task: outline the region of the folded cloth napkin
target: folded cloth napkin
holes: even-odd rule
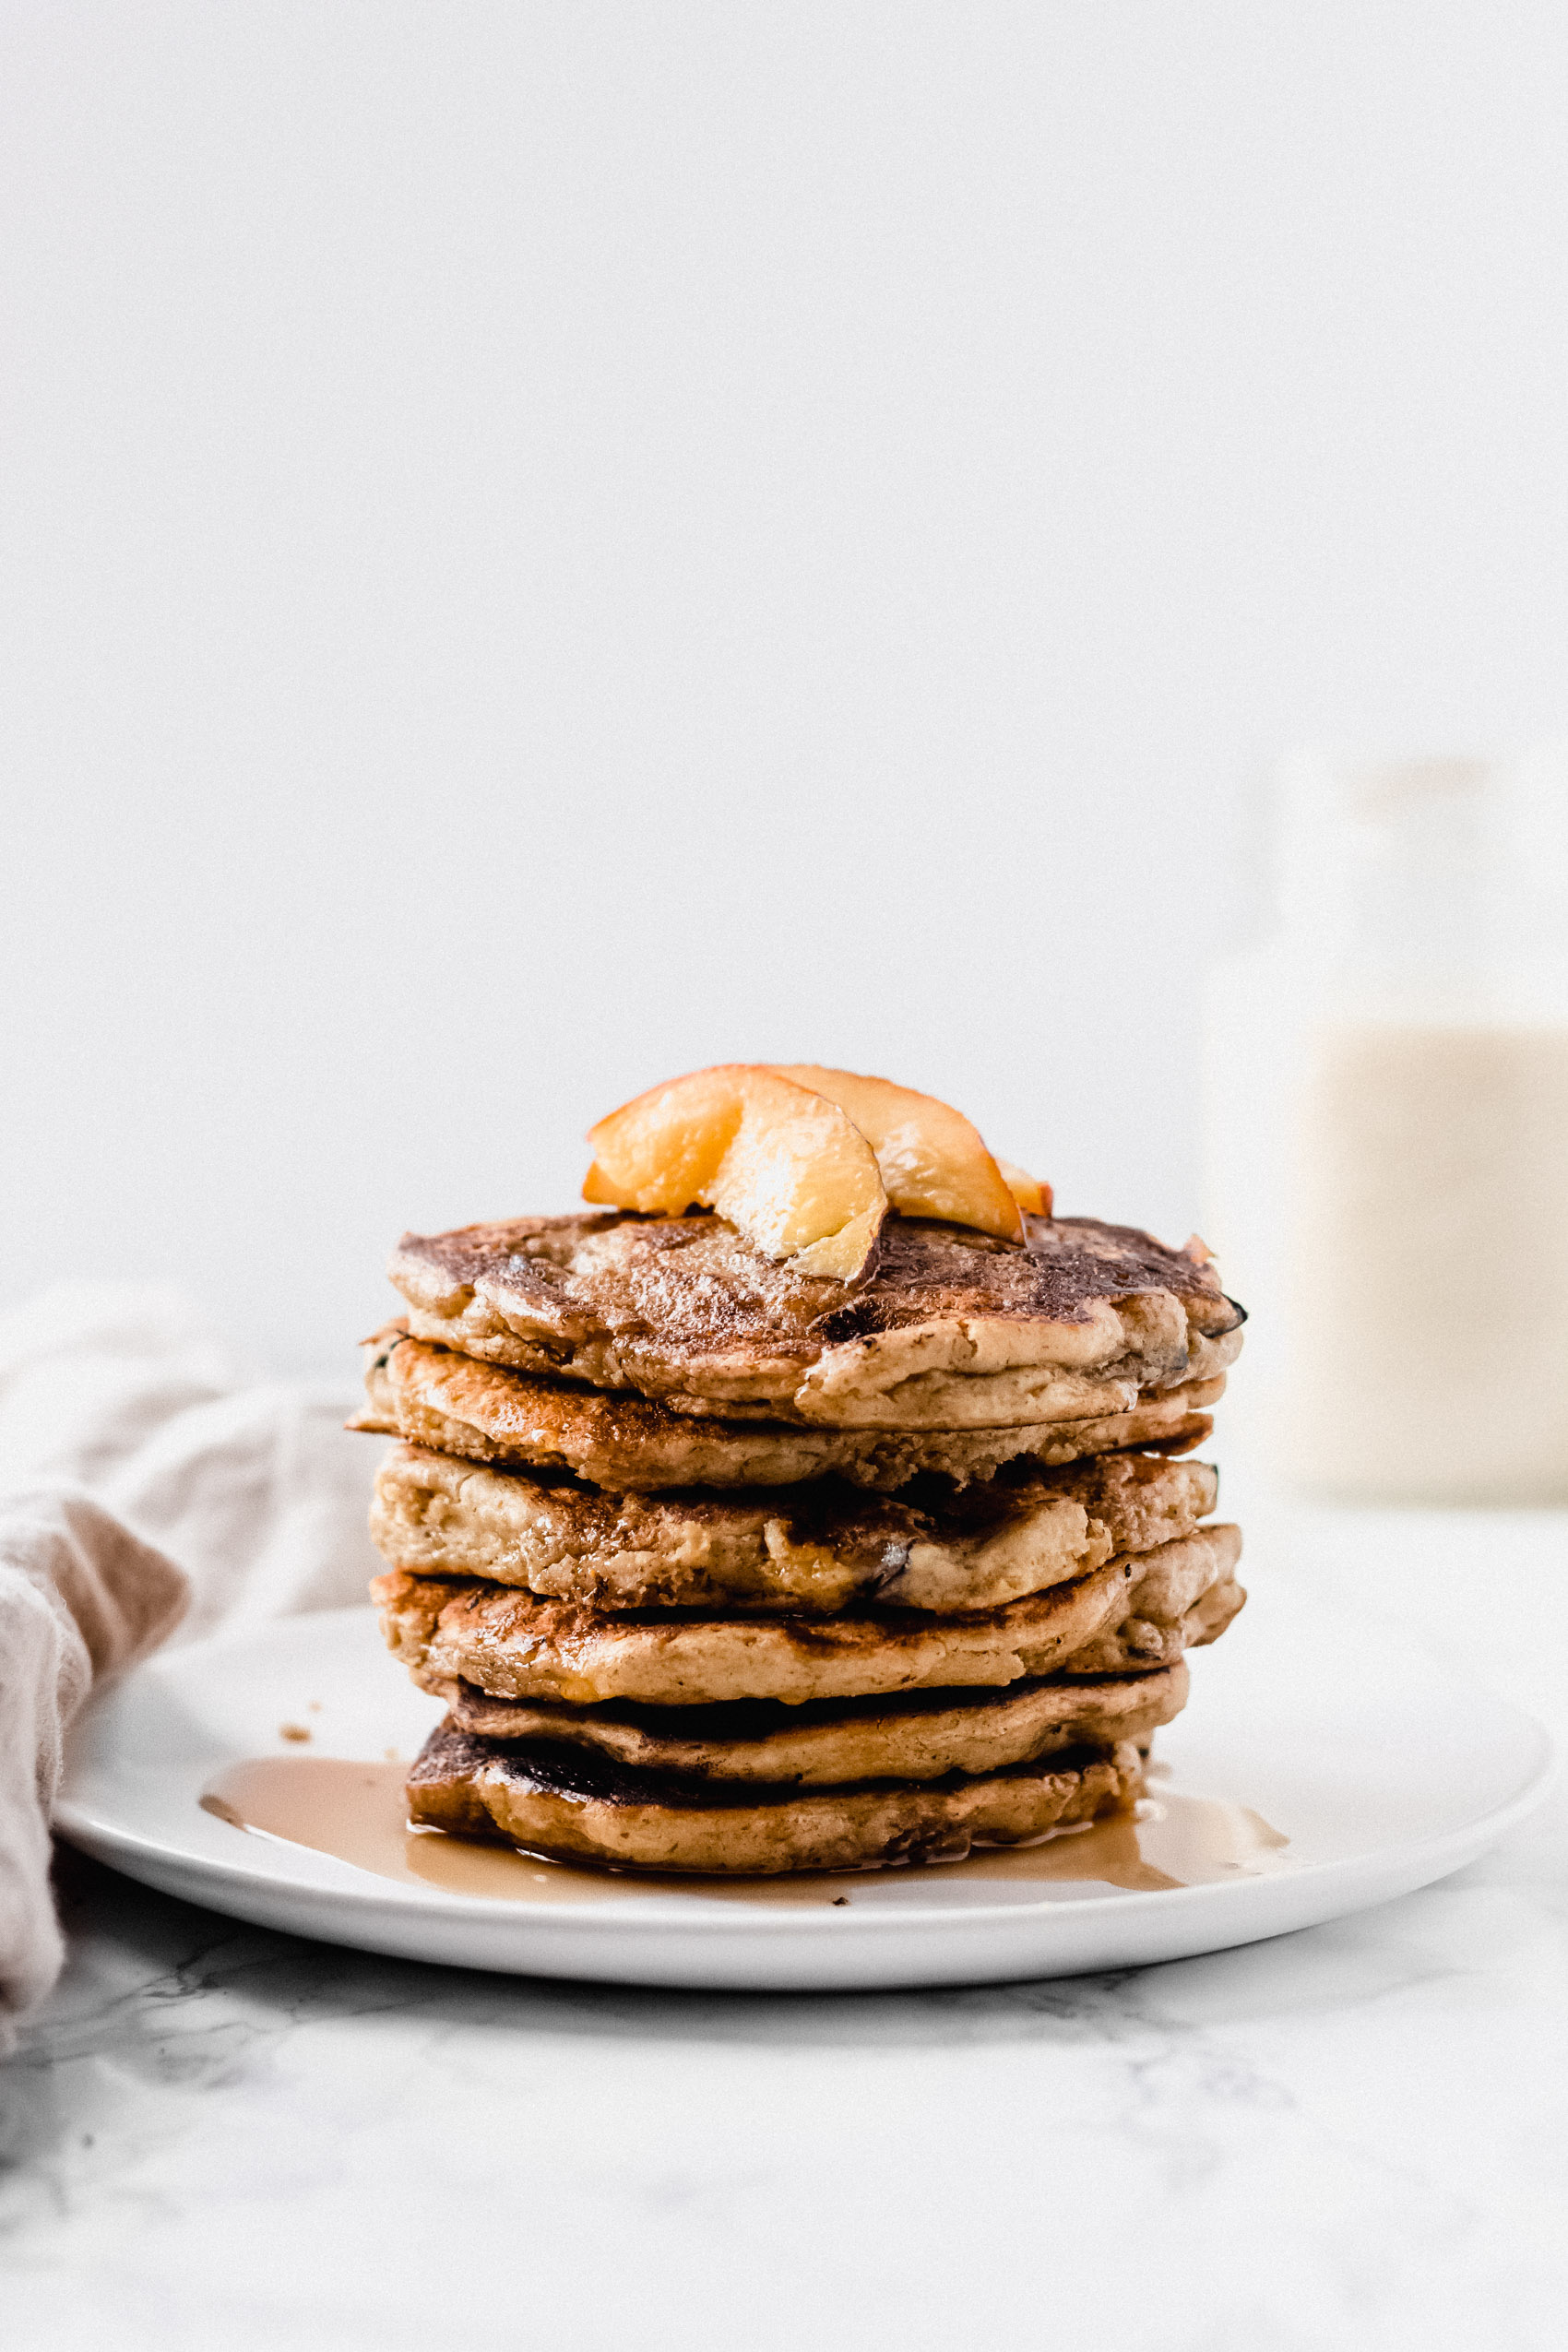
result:
[[[113,1673],[147,1652],[175,1627],[190,1601],[190,1580],[166,1555],[141,1541],[83,1491],[60,1488],[8,1495],[0,1510],[0,2049],[10,2013],[22,2011],[50,1988],[64,1954],[50,1893],[49,1819],[63,1770],[64,1732],[95,1680]]]
[[[227,1623],[357,1602],[378,1564],[364,1526],[372,1465],[362,1445],[341,1429],[357,1396],[351,1385],[250,1380],[178,1294],[122,1286],[74,1285],[53,1290],[0,1321],[0,2051],[17,2016],[53,1984],[63,1954],[48,1884],[48,1820],[61,1776],[65,1730],[92,1687],[170,1637],[186,1641]]]

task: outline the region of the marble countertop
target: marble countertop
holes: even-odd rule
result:
[[[0,2078],[0,2337],[9,2348],[327,2346],[390,2352],[457,2342],[570,2352],[767,2352],[803,2345],[906,2352],[1017,2345],[1096,2352],[1305,2352],[1305,2347],[1556,2347],[1568,2277],[1568,1804],[1561,1795],[1481,1862],[1413,1896],[1294,1937],[1145,1971],[972,1990],[828,1996],[677,1994],[469,1975],[297,1942],[179,1904],[67,1855],[60,1873],[72,1944],[68,1975]],[[1563,1730],[1568,1521],[1551,1515],[1294,1516],[1253,1526],[1250,1561],[1314,1610],[1393,1618]]]

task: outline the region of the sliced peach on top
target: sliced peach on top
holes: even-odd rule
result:
[[[995,1164],[1019,1207],[1025,1212],[1049,1218],[1052,1215],[1053,1194],[1051,1186],[1030,1176],[1019,1167],[1000,1158]]]
[[[802,1272],[849,1281],[862,1272],[889,1205],[873,1150],[852,1120],[829,1099],[762,1065],[720,1065],[665,1083],[609,1115],[588,1132],[596,1158],[582,1188],[585,1200],[648,1213],[678,1216],[693,1206],[712,1207],[765,1253]]]
[[[814,1065],[773,1065],[781,1077],[809,1088],[839,1106],[865,1136],[874,1154],[891,1206],[903,1214],[948,1220],[1015,1241],[1024,1239],[1019,1205],[976,1128],[964,1115],[941,1100],[879,1078]]]

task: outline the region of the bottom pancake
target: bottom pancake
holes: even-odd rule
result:
[[[570,1743],[641,1771],[713,1781],[828,1786],[872,1779],[930,1781],[956,1774],[985,1774],[1072,1748],[1110,1748],[1127,1740],[1142,1747],[1186,1705],[1189,1676],[1181,1658],[1147,1673],[1031,1681],[997,1689],[938,1690],[876,1698],[814,1701],[794,1705],[761,1699],[703,1706],[659,1707],[622,1702],[583,1706],[557,1701],[514,1701],[494,1697],[464,1680],[419,1671],[414,1680],[448,1704],[448,1727],[493,1741]]]
[[[633,1871],[765,1875],[961,1859],[975,1847],[1035,1843],[1054,1830],[1129,1810],[1143,1791],[1143,1761],[1132,1742],[1065,1751],[1042,1763],[1017,1764],[994,1773],[928,1782],[866,1781],[825,1788],[707,1781],[636,1770],[602,1755],[550,1742],[497,1742],[454,1728],[448,1721],[429,1737],[407,1781],[410,1820],[457,1835],[506,1842],[553,1859]]]

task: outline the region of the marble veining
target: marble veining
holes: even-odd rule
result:
[[[1345,2346],[1528,2352],[1561,2341],[1568,2110],[1568,1804],[1559,1798],[1480,1863],[1398,1903],[1277,1942],[1141,1971],[999,1987],[826,1996],[688,1994],[487,1977],[341,1951],[236,1925],[65,1855],[60,1878],[73,1954],[66,1978],[0,2078],[0,2337],[8,2347],[422,2347],[456,2342],[596,2352],[844,2345],[866,2352],[1063,2346],[1074,2352],[1301,2352]],[[1515,1522],[1496,1588],[1518,1620],[1518,1672],[1491,1676],[1546,1714],[1562,1676],[1538,1640],[1567,1559],[1562,1521]],[[1383,1521],[1375,1532],[1386,1607],[1459,1592],[1467,1556]],[[1315,1542],[1320,1593],[1368,1555]]]

